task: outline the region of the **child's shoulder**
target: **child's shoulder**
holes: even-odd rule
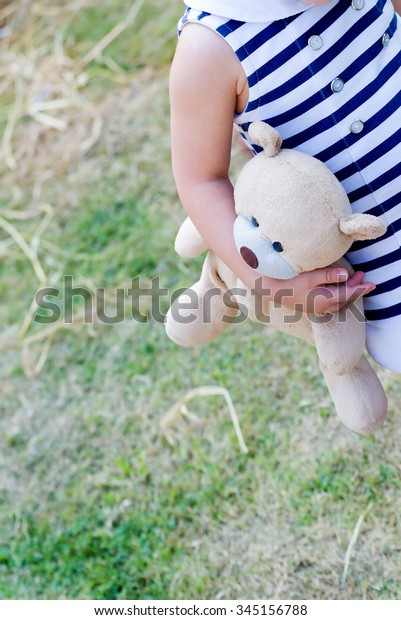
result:
[[[218,88],[232,88],[236,96],[240,96],[242,92],[246,87],[246,77],[239,61],[231,48],[224,39],[211,29],[197,23],[187,23],[183,29],[179,38],[172,68],[172,75],[178,74],[178,79],[185,79],[186,88],[190,88],[191,82],[194,88],[210,88],[214,90]]]
[[[225,56],[225,62],[229,62],[233,55],[232,51],[224,38],[220,36],[217,32],[200,22],[188,22],[182,29],[178,40],[177,49],[185,48],[186,52],[196,54],[209,60],[221,55]],[[234,55],[233,62],[237,58]]]

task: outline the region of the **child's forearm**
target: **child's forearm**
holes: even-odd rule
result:
[[[227,265],[248,288],[255,289],[256,282],[261,276],[248,266],[239,254],[234,241],[233,232],[233,227],[236,216],[234,208],[233,188],[229,178],[223,178],[202,182],[191,186],[180,192],[180,196],[183,206],[209,248]],[[272,288],[277,285],[277,281],[269,278],[263,277],[264,287]]]

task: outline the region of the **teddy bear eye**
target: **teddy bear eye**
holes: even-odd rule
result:
[[[253,227],[259,227],[259,223],[255,217],[252,217],[251,219],[251,223]]]
[[[276,241],[272,243],[272,245],[273,249],[278,252],[282,252],[283,251],[283,247],[281,243],[277,241]]]

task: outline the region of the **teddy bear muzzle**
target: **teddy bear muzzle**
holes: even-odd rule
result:
[[[234,241],[241,256],[248,265],[262,275],[278,279],[291,279],[299,273],[283,256],[283,245],[278,241],[272,242],[260,234],[261,226],[255,224],[255,218],[251,218],[238,214],[234,224]]]

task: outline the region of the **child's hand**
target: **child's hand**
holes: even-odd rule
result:
[[[263,278],[263,288],[272,289],[272,299],[279,304],[298,311],[320,314],[337,312],[350,301],[354,301],[375,289],[375,284],[368,282],[363,282],[364,272],[357,272],[351,276],[342,268],[331,267],[305,272],[294,278],[280,281],[267,278]]]

